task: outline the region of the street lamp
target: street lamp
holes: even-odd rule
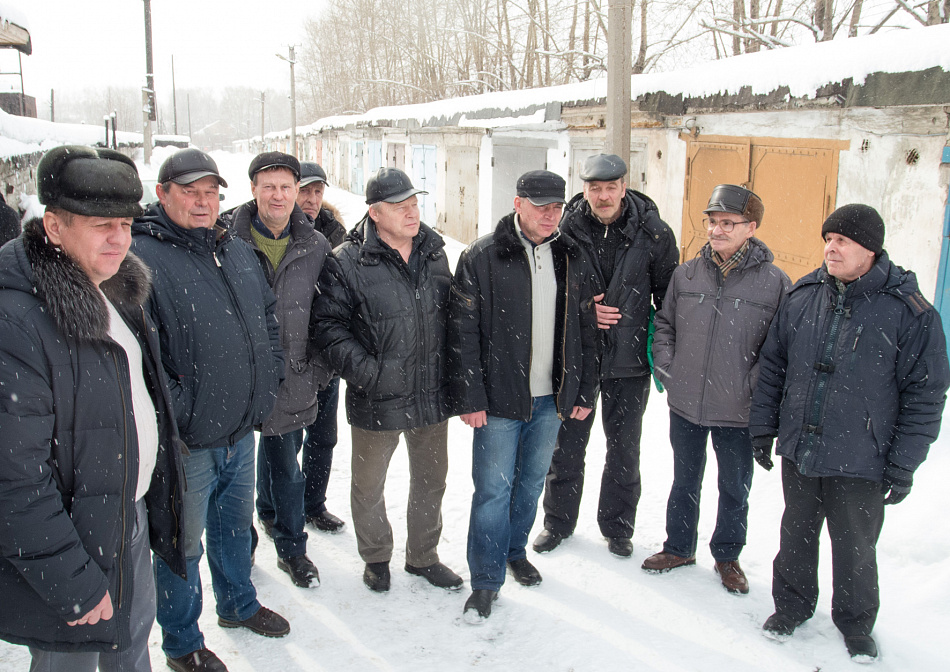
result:
[[[296,62],[295,60],[294,45],[289,46],[289,58],[277,53],[277,57],[289,63],[290,67],[290,80],[291,92],[290,96],[291,106],[291,133],[292,155],[297,158],[296,131],[296,117],[295,84],[294,67]]]

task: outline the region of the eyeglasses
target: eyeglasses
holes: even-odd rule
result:
[[[720,220],[706,217],[702,220],[708,230],[713,230],[718,225],[724,233],[728,233],[732,232],[735,226],[738,225],[750,224],[750,222],[745,220],[741,221],[734,221],[726,219]]]

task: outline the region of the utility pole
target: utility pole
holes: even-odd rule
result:
[[[50,121],[55,123],[55,106],[54,91],[55,90],[51,89],[50,94]]]
[[[290,96],[291,106],[291,135],[292,155],[297,157],[296,130],[296,113],[295,82],[294,70],[295,62],[295,49],[293,45],[289,45],[289,58],[285,57],[280,54],[275,54],[282,60],[287,61],[290,65],[290,78],[291,92]]]
[[[151,16],[150,0],[143,0],[144,6],[145,34],[146,62],[146,86],[143,90],[143,139],[144,161],[146,165],[150,165],[152,144],[151,122],[156,119],[152,54]]]
[[[260,97],[261,107],[261,142],[260,153],[264,152],[264,144],[265,122],[265,93],[263,90]]]
[[[620,156],[625,163],[629,163],[630,149],[632,46],[632,0],[609,0],[608,11],[608,75],[606,137],[606,151]]]
[[[177,102],[175,80],[174,55],[171,55],[171,62],[172,85],[173,95],[173,114],[174,134],[178,136],[177,111]]]
[[[187,108],[188,118],[188,122],[189,138],[192,138],[192,126],[191,122],[190,103],[190,93],[188,93],[186,97]]]

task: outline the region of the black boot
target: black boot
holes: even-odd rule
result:
[[[498,592],[490,590],[483,589],[481,590],[474,590],[464,605],[463,614],[463,619],[468,623],[474,625],[481,623],[491,615],[492,605],[498,598]]]
[[[369,589],[375,592],[386,592],[390,590],[391,582],[391,576],[389,566],[389,562],[367,563],[364,570],[363,581]]]

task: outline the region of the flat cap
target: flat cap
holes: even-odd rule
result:
[[[253,181],[255,175],[264,170],[276,168],[284,168],[290,170],[299,182],[301,175],[301,167],[299,162],[294,156],[280,152],[264,152],[254,157],[249,165],[248,174]]]
[[[376,174],[367,181],[365,194],[367,206],[379,202],[398,203],[404,201],[416,194],[425,194],[429,192],[414,188],[408,175],[399,169],[382,167],[378,170]]]
[[[528,199],[534,206],[541,206],[553,203],[565,203],[565,191],[566,185],[565,180],[555,173],[544,170],[534,170],[524,174],[517,180],[516,192],[517,196]]]
[[[132,160],[119,152],[109,149],[84,146],[61,146],[48,151],[42,158],[37,168],[37,190],[40,203],[48,207],[57,208],[80,215],[94,217],[135,217],[144,214],[140,203],[143,193],[143,189],[136,166]]]
[[[196,148],[185,148],[171,155],[161,165],[158,176],[158,182],[164,184],[170,181],[180,185],[190,184],[202,178],[209,176],[215,176],[220,186],[227,187],[227,183],[221,176],[215,161],[206,153]]]
[[[620,179],[627,174],[627,167],[623,160],[618,156],[614,154],[598,154],[588,157],[584,163],[580,172],[580,176],[581,180],[586,182],[593,181],[612,181]]]
[[[301,162],[300,186],[302,187],[315,182],[320,182],[324,184],[328,184],[326,174],[323,168],[318,164],[314,162]]]

